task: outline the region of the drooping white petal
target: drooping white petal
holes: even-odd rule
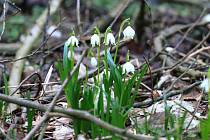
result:
[[[126,62],[123,66],[123,73],[134,73],[135,69],[134,65],[130,62]]]
[[[91,65],[94,67],[98,66],[97,65],[97,61],[95,57],[91,57]]]
[[[112,33],[108,33],[107,36],[106,40],[105,41],[105,45],[115,45],[115,38],[113,34]]]
[[[127,26],[124,30],[123,32],[124,38],[125,39],[133,39],[135,35],[135,31],[134,30],[131,26]]]
[[[96,47],[95,46],[100,44],[100,37],[96,34],[94,34],[91,38],[91,43],[92,47]]]
[[[73,36],[69,37],[69,38],[65,43],[65,45],[70,46],[68,45],[77,46],[78,48],[79,43],[78,39],[74,36]]]

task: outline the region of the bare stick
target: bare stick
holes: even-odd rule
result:
[[[201,49],[199,49],[196,51],[192,53],[188,56],[188,59],[194,56],[195,55],[196,55],[201,52],[207,50],[209,50],[210,48],[210,46],[206,47],[202,47]]]
[[[77,24],[79,31],[80,34],[82,31],[81,25],[80,12],[80,0],[77,0],[77,11],[76,9],[77,13]]]

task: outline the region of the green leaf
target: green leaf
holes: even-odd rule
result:
[[[110,68],[116,67],[116,66],[113,59],[112,58],[111,53],[110,55],[110,51],[108,51],[107,54],[107,58],[108,64]]]
[[[64,73],[67,75],[69,71],[68,68],[69,70],[68,59],[68,46],[64,45],[63,59],[63,61]]]
[[[126,86],[124,92],[123,91],[120,104],[121,106],[125,106],[129,105],[129,99],[131,96],[131,91],[135,83],[135,81],[137,77],[137,73],[136,73],[132,76],[131,80],[130,78],[126,84]]]
[[[135,89],[134,95],[132,96],[130,102],[130,106],[132,106],[135,100],[137,93],[138,95],[138,90],[142,81],[142,80],[144,76],[147,72],[148,68],[146,64],[144,65],[143,65],[138,75],[137,81],[138,81],[136,86]]]
[[[27,123],[28,121],[27,131],[30,132],[32,128],[33,125],[32,125],[34,114],[35,116],[35,110],[30,108],[27,108]]]

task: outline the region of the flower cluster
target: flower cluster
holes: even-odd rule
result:
[[[129,19],[127,19],[123,21],[120,27],[120,29],[118,39],[116,43],[115,37],[112,32],[111,28],[109,26],[107,29],[105,33],[104,34],[104,45],[107,46],[112,46],[116,45],[118,47],[120,42],[120,35],[123,34],[123,39],[127,40],[134,39],[135,33],[134,29],[130,26],[130,24]],[[90,43],[93,48],[96,47],[98,47],[98,53],[100,53],[100,46],[101,40],[100,31],[97,29],[99,28],[95,28],[94,34],[92,35],[90,39]],[[79,47],[79,41],[73,32],[72,34],[65,43],[65,46],[69,47],[69,46],[74,48],[75,47]],[[135,69],[133,65],[129,62],[127,62],[123,67],[123,73],[133,73]],[[93,67],[95,67],[99,64],[100,60],[100,56],[98,56],[98,62],[97,59],[95,57],[91,57],[90,62]],[[72,48],[68,53],[69,60],[74,53]],[[128,23],[127,27],[123,29],[125,23]],[[116,55],[117,53],[118,48],[117,48],[115,54]],[[116,56],[115,56],[114,62],[115,62]],[[106,49],[105,47],[105,53],[106,51],[107,47]]]
[[[135,35],[135,31],[134,30],[131,26],[127,26],[123,31],[124,40],[125,39],[133,39]],[[104,43],[106,45],[116,45],[116,43],[115,38],[113,34],[114,33],[108,32],[106,36],[106,40],[105,38]],[[90,43],[92,47],[95,47],[100,45],[100,38],[99,34],[95,33],[91,36],[90,41]],[[73,35],[72,37],[71,35],[65,43],[65,45],[70,46],[70,45],[78,47],[79,46],[79,42],[77,38]]]

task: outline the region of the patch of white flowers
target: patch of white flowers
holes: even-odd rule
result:
[[[112,33],[108,33],[107,36],[106,40],[105,41],[105,45],[115,45],[115,38],[113,34]]]
[[[134,30],[131,26],[127,26],[124,30],[123,32],[124,38],[125,39],[133,39],[135,35],[135,31]]]
[[[133,64],[131,62],[127,62],[124,64],[123,65],[122,69],[123,67],[123,73],[134,73],[135,72],[135,68]]]
[[[90,40],[91,42],[92,47],[99,46],[100,42],[100,38],[98,34],[94,34],[91,38]]]
[[[66,46],[71,46],[69,45],[79,47],[79,43],[78,39],[74,36],[73,36],[69,37],[69,38],[65,43]]]
[[[123,33],[124,39],[133,39],[135,35],[135,31],[130,25],[130,23],[127,19],[126,22],[124,22],[121,24],[123,28],[124,23],[128,23],[128,25],[122,32],[120,29],[120,34]],[[105,34],[104,44],[107,46],[109,45],[111,46],[116,45],[116,41],[114,36],[112,32],[110,27],[108,27]],[[91,36],[90,41],[90,43],[92,47],[96,47],[96,46],[100,47],[100,41],[101,43],[100,36],[100,32],[96,26],[95,31],[95,33]],[[69,37],[67,41],[65,42],[65,46],[79,47],[79,41],[75,35],[74,36],[74,32],[73,31],[73,35]],[[133,65],[129,62],[128,62],[123,65],[123,73],[134,73],[135,69]],[[95,57],[91,57],[90,62],[93,67],[95,67],[99,64],[98,63]],[[68,54],[68,58],[69,58],[73,57],[70,55],[74,55],[74,53],[69,50]],[[120,35],[117,43],[120,43]],[[108,49],[110,48],[105,48]],[[117,55],[117,50],[116,53]],[[100,52],[100,49],[99,50]]]

